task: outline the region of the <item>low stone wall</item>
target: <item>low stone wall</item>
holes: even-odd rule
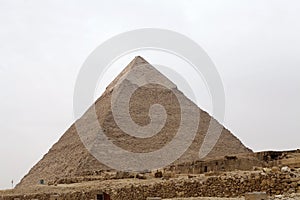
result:
[[[238,170],[249,171],[253,169],[253,166],[262,167],[266,166],[265,162],[262,161],[253,156],[245,157],[229,156],[225,156],[225,157],[217,159],[202,161],[188,162],[170,166],[166,168],[165,169],[165,170],[175,172],[173,173],[180,174],[185,174],[189,173],[194,174],[200,174],[212,171],[231,171]]]
[[[272,169],[269,169],[264,172],[257,171],[255,172],[240,172],[223,174],[216,176],[199,176],[191,178],[177,178],[158,182],[140,183],[132,183],[128,182],[127,186],[117,187],[112,186],[104,190],[111,196],[111,200],[144,200],[148,197],[160,197],[164,198],[185,197],[237,197],[242,195],[247,192],[262,191],[266,192],[270,195],[278,195],[286,193],[291,193],[300,192],[300,176],[294,172],[289,171],[287,172],[282,172],[275,168]],[[98,191],[94,190],[86,191],[72,192],[60,194],[59,199],[70,200],[89,200],[94,198]],[[0,197],[1,200],[11,200],[18,198],[21,200],[33,199],[46,200],[50,199],[50,193],[48,194],[40,194],[23,196],[6,196]]]
[[[259,173],[227,175],[215,176],[208,177],[204,180],[198,178],[194,178],[186,180],[172,180],[153,185],[134,185],[124,188],[116,190],[116,193],[113,195],[114,199],[145,199],[149,196],[156,196],[164,198],[185,197],[235,197],[242,196],[245,192],[264,191],[271,195],[277,195],[287,193],[293,193],[299,191],[300,182],[300,178],[291,173],[269,173],[259,172]]]
[[[300,153],[300,150],[295,150],[293,151],[269,151],[253,153],[246,154],[230,155],[222,157],[206,160],[200,160],[192,162],[187,162],[169,166],[165,168],[165,170],[174,172],[174,173],[178,174],[182,173],[183,174],[189,173],[194,174],[200,174],[212,171],[219,171],[221,172],[238,170],[249,171],[256,167],[265,167],[282,166],[286,165],[290,167],[300,167],[300,162],[292,163],[282,163],[283,159],[290,154]]]

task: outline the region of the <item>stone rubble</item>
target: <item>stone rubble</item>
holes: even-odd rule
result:
[[[269,195],[271,200],[279,200],[298,199],[300,194],[295,194],[300,192],[300,174],[298,170],[292,170],[288,168],[284,168],[278,169],[273,168],[257,171],[239,171],[215,174],[213,173],[208,173],[204,175],[196,175],[178,176],[174,178],[170,177],[168,180],[164,179],[164,173],[162,178],[147,178],[150,181],[140,181],[130,182],[130,179],[124,179],[129,181],[124,185],[117,185],[109,184],[105,185],[104,191],[111,195],[111,200],[122,200],[126,199],[139,200],[143,200],[149,197],[174,198],[201,197],[240,197],[249,192],[265,192]],[[82,192],[77,192],[61,194],[62,199],[78,200],[91,199],[95,194],[96,190],[89,190]],[[37,194],[35,195],[22,196],[22,199],[38,199],[43,200],[49,199],[49,194]],[[3,196],[1,200],[11,200],[19,196]],[[129,174],[121,174],[125,176]],[[102,184],[106,184],[104,180]]]

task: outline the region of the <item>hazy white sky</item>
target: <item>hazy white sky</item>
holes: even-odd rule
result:
[[[123,1],[76,1],[0,0],[0,127],[0,156],[1,160],[0,181],[0,188],[9,188],[12,178],[16,183],[43,156],[73,122],[73,94],[74,86],[79,69],[89,54],[100,44],[114,35],[134,29],[148,27],[174,30],[189,37],[202,46],[214,62],[223,81],[226,97],[226,119],[224,123],[245,145],[255,150],[278,150],[299,148],[300,90],[300,2],[296,0],[234,0],[178,1],[174,0],[164,1],[129,0]],[[140,53],[150,62],[164,61],[164,57],[145,53]],[[133,58],[128,56],[121,61],[120,69]],[[203,109],[210,111],[209,104],[202,103]]]

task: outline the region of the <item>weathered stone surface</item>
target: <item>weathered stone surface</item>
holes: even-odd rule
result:
[[[112,91],[123,84],[131,84],[124,77],[131,73],[132,70],[148,63],[142,57],[136,57],[120,74],[107,88],[103,94],[95,103],[95,109],[98,116],[98,121],[105,133],[115,145],[132,152],[150,152],[161,148],[171,141],[176,133],[180,124],[180,108],[178,100],[174,94],[177,94],[182,100],[186,102],[189,108],[198,111],[200,116],[199,128],[192,144],[182,157],[177,160],[177,163],[196,160],[199,158],[199,151],[209,125],[211,120],[220,126],[209,114],[200,109],[180,92],[174,84],[152,66],[148,66],[146,70],[151,71],[150,77],[154,75],[164,81],[174,85],[171,89],[161,87],[151,84],[137,89],[132,96],[130,102],[130,113],[132,118],[137,124],[142,126],[148,124],[150,120],[148,114],[150,106],[154,104],[160,104],[164,106],[167,114],[167,118],[165,126],[158,134],[152,137],[144,139],[133,137],[125,133],[119,128],[114,119],[111,106]],[[77,133],[74,123],[59,140],[39,162],[34,166],[17,187],[26,187],[37,184],[38,180],[45,179],[46,183],[67,177],[72,177],[88,175],[95,175],[104,170],[110,169],[98,161],[88,152],[82,143]],[[208,156],[209,157],[222,156],[239,153],[248,153],[252,151],[247,148],[233,135],[227,129],[223,128],[222,133],[217,143]],[[91,107],[77,122],[83,126],[87,133],[92,134],[97,134],[97,130],[91,128],[92,121],[89,116],[93,110]],[[146,73],[142,75],[150,79]],[[192,123],[194,118],[187,120]],[[116,83],[122,79],[121,83]]]
[[[250,192],[252,193],[247,193],[243,196],[245,196],[245,200],[266,200],[268,199],[268,195],[264,192]]]

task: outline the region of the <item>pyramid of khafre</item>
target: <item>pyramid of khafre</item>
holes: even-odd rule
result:
[[[210,120],[215,120],[209,116],[206,112],[200,109],[182,93],[177,88],[173,83],[148,63],[142,58],[138,56],[123,70],[107,88],[100,98],[95,102],[94,106],[97,116],[98,121],[102,128],[105,134],[114,145],[131,152],[150,152],[161,148],[172,140],[176,133],[180,124],[180,109],[175,94],[179,95],[182,100],[186,102],[190,109],[196,110],[200,116],[199,125],[196,130],[196,135],[192,143],[187,150],[175,163],[190,161],[199,160],[199,151],[208,129]],[[108,167],[98,161],[83,144],[77,132],[75,124],[73,124],[59,140],[49,151],[30,171],[19,183],[18,187],[24,187],[37,184],[39,180],[54,181],[59,178],[82,176],[90,172],[94,172],[109,169]],[[167,117],[164,126],[159,133],[149,137],[141,138],[126,134],[123,130],[119,128],[114,118],[111,105],[112,97],[112,91],[116,88],[128,84],[127,75],[142,64],[147,64],[148,68],[141,75],[143,78],[147,78],[149,69],[156,76],[174,85],[171,90],[151,84],[139,88],[132,94],[129,105],[130,113],[133,121],[140,126],[145,126],[151,122],[149,115],[149,108],[154,104],[161,104],[165,109]],[[206,158],[242,153],[248,153],[252,151],[247,148],[232,134],[221,125],[221,134],[215,146],[209,153]],[[90,107],[83,116],[78,121],[87,133],[91,135],[97,135],[97,130],[91,127],[91,121],[88,116],[92,110]],[[189,120],[193,123],[193,118]],[[185,134],[190,134],[187,130]]]

